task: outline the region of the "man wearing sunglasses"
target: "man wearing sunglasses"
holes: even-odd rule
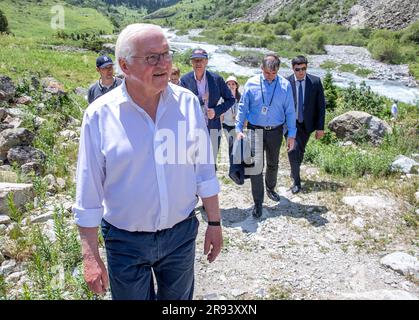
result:
[[[85,111],[81,132],[77,170],[77,181],[76,199],[73,210],[80,235],[84,266],[84,277],[90,289],[100,295],[106,291],[109,281],[113,299],[134,300],[180,300],[192,299],[194,286],[195,241],[199,223],[194,212],[199,196],[205,206],[208,219],[203,251],[209,262],[214,261],[221,250],[222,236],[218,199],[219,185],[211,159],[211,146],[207,129],[201,113],[198,98],[188,90],[168,82],[172,67],[172,56],[168,42],[161,28],[150,24],[134,24],[126,27],[119,35],[115,50],[118,66],[125,76],[123,83],[107,94],[107,99],[96,99]],[[97,232],[100,224],[106,250],[109,275],[99,254]],[[155,293],[155,281],[158,289]]]
[[[301,191],[301,186],[300,167],[303,160],[306,146],[312,132],[315,131],[315,138],[320,139],[324,134],[325,110],[325,100],[323,87],[320,78],[307,73],[308,60],[303,56],[297,56],[291,61],[294,74],[286,78],[290,81],[295,102],[297,134],[294,148],[288,154],[291,170],[291,176],[293,180],[293,184],[290,191],[295,194]]]

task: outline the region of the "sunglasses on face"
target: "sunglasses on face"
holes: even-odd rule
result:
[[[294,68],[294,71],[298,72],[302,71],[306,71],[308,69],[305,67],[300,68],[296,67],[298,68]]]

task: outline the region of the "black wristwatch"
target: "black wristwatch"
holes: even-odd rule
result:
[[[221,224],[221,222],[219,221],[208,221],[208,225],[211,226],[220,226]]]

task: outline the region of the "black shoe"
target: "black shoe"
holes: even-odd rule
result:
[[[260,218],[262,215],[262,204],[255,204],[254,208],[253,209],[252,214],[254,218]]]
[[[266,189],[267,195],[270,199],[276,202],[280,202],[280,197],[275,191],[268,189]]]
[[[296,194],[300,192],[301,190],[301,186],[297,185],[293,185],[291,188],[291,190],[292,194]]]

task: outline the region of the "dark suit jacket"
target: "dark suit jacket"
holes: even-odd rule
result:
[[[215,109],[215,117],[208,120],[208,129],[221,129],[221,125],[220,116],[235,104],[235,99],[230,90],[226,84],[223,78],[217,74],[206,70],[206,76],[208,84],[209,98],[208,107]],[[198,97],[198,91],[193,71],[188,73],[181,77],[180,81],[180,85],[190,90]],[[221,97],[224,101],[218,105],[218,103]]]
[[[314,75],[306,74],[306,79],[303,110],[304,110],[304,122],[306,130],[310,133],[316,130],[324,130],[325,114],[325,100],[323,87],[320,78]],[[290,81],[293,93],[295,103],[296,111],[297,109],[296,84],[294,74],[286,78]]]

